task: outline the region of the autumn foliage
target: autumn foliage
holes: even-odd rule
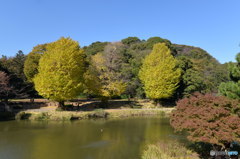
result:
[[[139,72],[139,77],[144,86],[144,90],[148,98],[156,100],[157,99],[165,99],[169,98],[174,94],[176,89],[177,89],[179,81],[180,81],[181,71],[180,69],[176,68],[177,62],[175,58],[171,55],[171,50],[167,47],[165,43],[158,43],[153,46],[153,48],[152,52],[148,55],[146,57],[143,62],[143,64]]]
[[[36,89],[40,95],[46,98],[57,101],[61,104],[66,100],[74,98],[82,91],[83,87],[83,75],[85,71],[85,55],[80,47],[78,42],[73,40],[69,38],[61,38],[54,42],[47,45],[46,50],[47,50],[40,58],[38,70],[38,74],[34,76],[33,81]]]
[[[9,76],[4,72],[0,71],[0,99],[2,99],[7,98],[9,94],[12,90],[12,89],[9,85]]]
[[[188,139],[195,142],[203,142],[221,146],[224,148],[230,143],[234,141],[240,142],[240,103],[238,100],[234,100],[221,96],[216,96],[208,94],[205,95],[201,94],[194,94],[193,96],[180,100],[177,104],[176,110],[172,113],[171,118],[171,124],[175,129],[177,131],[187,131],[189,134]]]

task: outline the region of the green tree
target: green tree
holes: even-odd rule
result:
[[[171,41],[167,40],[169,39],[164,39],[160,37],[153,37],[149,38],[146,42],[146,44],[145,44],[147,49],[152,49],[155,44],[160,43],[165,43],[170,50],[171,50],[171,53],[174,57],[177,53],[177,52],[175,48],[172,44]]]
[[[86,47],[84,47],[84,51],[87,56],[91,56],[96,54],[100,52],[103,52],[105,47],[108,43],[109,42],[100,42],[99,41],[92,43],[92,44]]]
[[[61,107],[64,105],[64,101],[76,97],[83,89],[83,75],[85,71],[85,55],[82,48],[80,48],[79,43],[69,38],[61,38],[54,42],[47,45],[46,50],[47,50],[42,56],[39,62],[39,70],[38,68],[39,73],[35,76],[33,80],[35,85],[35,87],[39,94],[46,98],[48,98],[59,102],[59,106]]]
[[[180,68],[182,73],[181,75],[181,79],[179,83],[179,86],[176,91],[177,99],[188,96],[195,92],[201,92],[205,90],[206,85],[204,81],[204,78],[201,73],[194,68],[194,65],[190,58],[189,58],[185,56],[179,56],[177,57],[178,63],[178,68]]]
[[[21,78],[24,82],[26,78],[23,71],[24,65],[25,60],[26,58],[22,51],[20,50],[19,50],[14,57],[9,57],[9,58],[5,56],[4,55],[1,59],[2,66],[6,69],[11,73],[15,75],[19,78]]]
[[[140,42],[142,41],[137,37],[129,37],[127,38],[121,40],[121,42],[124,44],[129,45]]]
[[[227,82],[224,82],[220,84],[219,89],[219,93],[222,95],[226,96],[230,98],[236,99],[240,99],[240,53],[238,53],[236,57],[237,63],[230,63],[229,66],[230,77],[231,81]]]
[[[139,77],[143,84],[146,95],[151,99],[155,99],[153,100],[158,101],[161,99],[166,99],[172,97],[172,96],[175,92],[178,86],[177,86],[180,80],[181,72],[180,68],[176,68],[177,64],[177,60],[171,55],[170,48],[169,50],[165,43],[159,43],[154,45],[152,52],[144,59],[143,64],[139,73]]]
[[[27,59],[21,50],[19,50],[14,57],[9,57],[3,56],[0,60],[1,66],[1,70],[8,74],[9,80],[9,84],[14,91],[12,91],[12,93],[7,96],[10,98],[27,98],[29,94],[28,90],[33,88],[26,82],[26,78],[23,71],[25,59]]]
[[[196,78],[197,78],[199,82],[197,83],[204,83],[200,85],[204,86],[202,87],[198,87],[196,91],[207,93],[205,92],[212,93],[210,92],[216,93],[221,82],[225,82],[229,80],[228,76],[228,71],[226,66],[220,63],[208,53],[205,51],[203,49],[191,46],[173,44],[173,47],[177,50],[177,54],[176,56],[177,58],[182,57],[184,57],[190,60],[192,64],[192,68],[190,68],[191,72],[193,73],[189,73]],[[190,78],[187,79],[191,80],[195,85],[194,79],[193,81],[191,76]]]
[[[152,37],[148,39],[147,42],[147,48],[152,49],[155,44],[160,43],[165,43],[169,48],[171,46],[171,42],[169,40],[158,37]]]
[[[133,37],[130,37],[122,40],[123,43],[123,40],[127,40],[129,44],[124,44],[124,48],[126,48],[121,51],[124,53],[122,53],[124,60],[126,63],[124,69],[122,69],[122,72],[126,78],[124,78],[128,80],[126,90],[124,93],[125,96],[132,97],[144,98],[145,96],[144,90],[143,89],[143,85],[142,85],[138,76],[139,71],[142,64],[142,62],[146,55],[148,55],[151,51],[151,50],[146,48],[146,41],[134,41]]]
[[[46,48],[47,44],[40,44],[42,45],[38,45],[33,48],[31,52],[27,55],[24,65],[24,73],[27,78],[28,81],[31,82],[32,82],[34,76],[38,73],[38,69],[39,61],[41,57],[46,50]]]

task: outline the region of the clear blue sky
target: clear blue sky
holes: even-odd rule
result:
[[[18,50],[22,50],[26,54],[30,52],[34,45],[55,41],[62,36],[69,36],[75,40],[79,41],[81,46],[88,45],[96,41],[117,41],[130,36],[136,36],[143,40],[153,36],[159,36],[171,40],[173,43],[191,45],[200,47],[204,49],[221,62],[234,61],[236,55],[240,50],[240,1],[238,0],[143,0],[50,0],[2,0],[0,4],[0,55],[13,56]]]

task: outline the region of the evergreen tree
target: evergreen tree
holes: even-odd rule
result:
[[[6,59],[3,62],[4,67],[10,72],[15,75],[19,78],[21,78],[24,82],[26,78],[23,71],[24,67],[24,63],[26,58],[22,51],[20,50],[19,50],[14,57],[6,58],[8,57],[2,57]]]
[[[121,42],[124,44],[129,45],[140,42],[142,41],[137,37],[129,37],[127,38],[121,40]]]
[[[197,92],[204,92],[206,85],[204,81],[204,78],[200,72],[195,69],[192,61],[188,57],[184,56],[179,56],[177,57],[178,63],[178,68],[180,68],[182,73],[180,83],[179,81],[179,86],[176,91],[176,98],[178,99],[184,97],[190,96],[192,93]]]
[[[98,42],[93,42],[92,44],[88,46],[83,48],[85,53],[88,57],[96,54],[100,52],[103,52],[105,47],[108,43],[109,42],[102,42],[96,41]]]
[[[31,52],[27,55],[24,65],[24,73],[27,78],[28,81],[31,82],[32,82],[33,77],[38,73],[38,69],[39,61],[41,57],[46,50],[46,48],[47,44],[40,44],[42,45],[38,45],[33,48]]]
[[[227,82],[224,82],[220,84],[219,89],[219,93],[222,95],[226,96],[230,98],[236,99],[240,99],[240,53],[238,53],[236,57],[237,63],[230,63],[229,66],[230,77],[231,81]]]

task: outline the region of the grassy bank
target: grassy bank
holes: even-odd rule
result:
[[[151,144],[147,146],[143,153],[141,158],[144,159],[199,159],[199,155],[197,153],[190,150],[183,145],[181,144],[177,141],[171,141],[167,142],[165,141],[163,142],[159,142],[155,144]]]
[[[16,120],[23,120],[40,121],[44,120],[59,121],[80,120],[86,119],[101,118],[126,118],[130,117],[149,116],[156,116],[167,117],[174,108],[160,108],[158,109],[105,109],[107,110],[102,109],[98,109],[91,111],[50,111],[44,112],[24,111],[20,112],[15,116]]]

